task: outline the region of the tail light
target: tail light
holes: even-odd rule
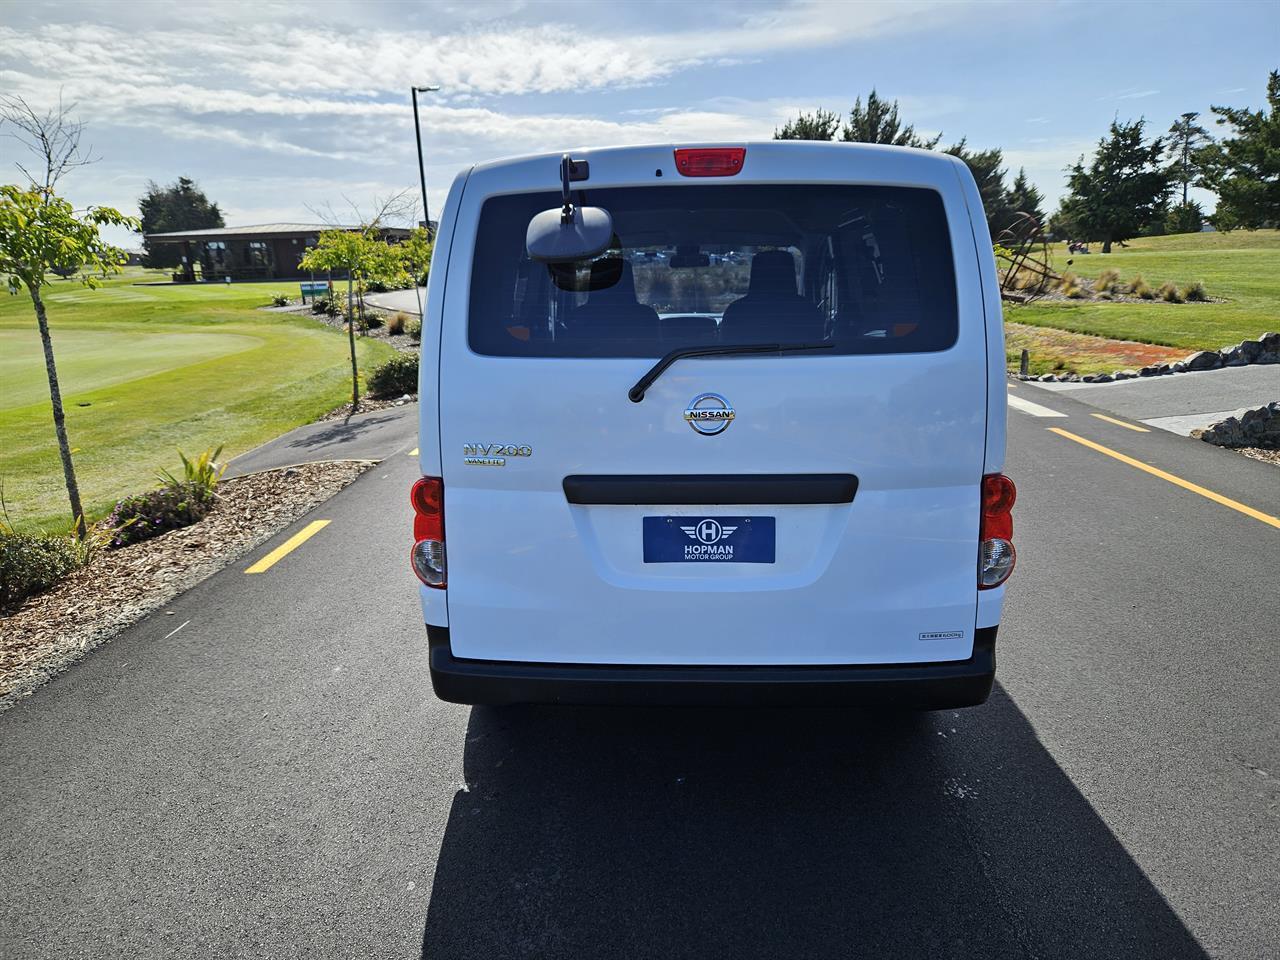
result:
[[[1001,473],[983,476],[982,489],[982,512],[979,537],[980,541],[978,585],[980,589],[990,589],[1003,584],[1011,574],[1016,562],[1016,552],[1012,543],[1013,525],[1011,511],[1016,499],[1016,488],[1012,481]]]
[[[735,147],[733,148],[698,148],[678,149],[674,151],[676,168],[681,175],[692,177],[734,176],[743,169],[746,148]]]
[[[442,478],[422,477],[412,486],[410,498],[414,511],[414,536],[415,542],[411,551],[411,564],[416,575],[426,586],[443,589],[447,585],[443,499],[444,495]]]

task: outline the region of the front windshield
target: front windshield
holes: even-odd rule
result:
[[[614,246],[592,261],[550,266],[529,261],[522,246],[528,219],[558,202],[555,193],[495,197],[482,207],[472,278],[468,335],[473,351],[506,356],[656,357],[680,346],[830,342],[834,353],[915,352],[946,349],[956,340],[957,313],[950,243],[941,198],[930,190],[832,185],[698,186],[588,190],[582,201],[609,209],[615,224]]]

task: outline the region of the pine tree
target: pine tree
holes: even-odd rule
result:
[[[833,112],[819,108],[812,114],[801,113],[794,119],[788,122],[779,130],[775,130],[774,140],[806,140],[829,141],[833,140],[840,127],[840,116]]]
[[[138,200],[140,214],[140,232],[144,234],[221,227],[226,225],[218,205],[210,202],[194,181],[185,177],[180,177],[175,183],[162,187],[148,180],[145,195]],[[144,246],[147,252],[146,265],[154,267],[168,267],[178,265],[181,252],[177,244],[152,244],[144,238]]]
[[[1007,202],[1010,208],[1016,213],[1025,213],[1030,215],[1040,222],[1044,223],[1044,215],[1042,207],[1044,198],[1042,193],[1032,184],[1027,176],[1024,168],[1020,168],[1008,193]]]
[[[913,125],[903,125],[900,119],[898,101],[881,99],[873,87],[864,106],[860,97],[856,99],[848,119],[841,131],[841,139],[846,142],[872,143],[914,147],[933,150],[941,140],[941,133],[932,138],[924,138],[916,134]]]
[[[1011,223],[1017,211],[1010,206],[1004,183],[1005,172],[1002,168],[1002,151],[997,148],[981,151],[968,150],[966,138],[962,138],[958,143],[949,148],[945,152],[964,161],[974,176],[982,201],[991,236],[995,237]]]
[[[1168,155],[1171,161],[1170,169],[1174,183],[1182,185],[1182,207],[1188,205],[1188,188],[1199,176],[1199,162],[1197,158],[1199,151],[1212,140],[1208,132],[1195,122],[1199,115],[1195,112],[1186,112],[1169,128]]]
[[[1089,167],[1085,167],[1083,157],[1068,169],[1070,193],[1063,199],[1054,219],[1055,225],[1070,225],[1068,229],[1079,239],[1102,241],[1102,253],[1111,253],[1111,244],[1138,236],[1147,225],[1163,220],[1170,186],[1170,172],[1159,165],[1166,145],[1159,136],[1148,143],[1144,139],[1145,120],[1123,123],[1115,119],[1111,124],[1108,136],[1101,139]]]
[[[1272,71],[1269,76],[1266,96],[1271,112],[1215,106],[1210,108],[1218,117],[1217,124],[1232,126],[1234,135],[1201,150],[1197,156],[1204,170],[1202,184],[1217,193],[1219,198],[1217,210],[1211,219],[1219,229],[1231,229],[1238,226],[1253,229],[1268,225],[1280,225],[1280,71]]]

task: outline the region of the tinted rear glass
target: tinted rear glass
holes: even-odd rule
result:
[[[550,266],[529,261],[523,245],[528,222],[537,212],[560,205],[558,192],[493,197],[483,203],[470,290],[469,343],[477,353],[500,356],[655,357],[688,345],[833,342],[834,347],[822,355],[938,351],[952,346],[958,336],[955,279],[946,218],[940,195],[928,189],[829,185],[721,185],[580,190],[575,201],[606,208],[613,216],[616,237],[613,248],[589,262]]]

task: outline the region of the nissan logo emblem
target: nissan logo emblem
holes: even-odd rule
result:
[[[734,410],[723,396],[715,393],[702,393],[694,398],[684,411],[684,418],[696,432],[709,436],[723,432],[735,418]]]

